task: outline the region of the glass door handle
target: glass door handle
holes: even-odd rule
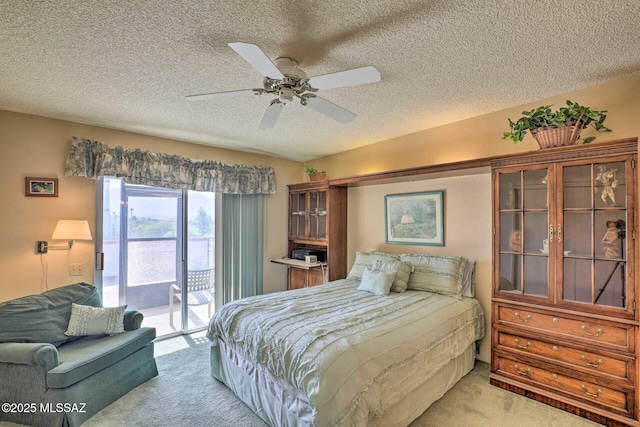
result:
[[[562,228],[561,224],[558,224],[557,231],[557,239],[558,243],[561,243],[562,241]]]
[[[554,238],[554,231],[553,224],[550,224],[549,227],[549,242],[552,243]]]

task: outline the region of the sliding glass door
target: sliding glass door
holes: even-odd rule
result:
[[[101,208],[102,238],[96,242],[102,247],[96,250],[103,253],[102,289],[105,306],[126,305],[131,309],[141,310],[145,316],[144,325],[157,327],[158,336],[178,332],[188,332],[205,326],[214,309],[215,247],[214,225],[215,211],[215,195],[211,193],[195,192],[125,184],[122,180],[105,178],[102,185]]]

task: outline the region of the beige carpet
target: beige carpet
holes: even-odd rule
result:
[[[267,425],[233,395],[224,385],[211,378],[209,366],[209,341],[201,333],[190,336],[174,338],[156,343],[156,356],[160,375],[138,387],[85,422],[82,427],[143,426],[184,426],[263,427]],[[578,417],[489,385],[489,365],[480,361],[474,369],[422,415],[412,423],[410,427],[544,427],[574,427],[599,425]]]
[[[488,364],[483,362],[477,362],[475,368],[409,426],[414,427],[524,427],[592,427],[601,425],[521,396],[506,391],[490,385],[488,380],[490,368]]]

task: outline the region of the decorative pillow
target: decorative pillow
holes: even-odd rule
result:
[[[464,277],[464,273],[467,266],[467,259],[463,257],[449,256],[411,255],[403,255],[401,258],[406,261],[410,260],[413,266],[413,271],[410,276],[408,284],[409,289],[428,291],[440,294],[456,296],[461,299],[462,286]]]
[[[389,294],[391,286],[396,276],[394,272],[379,270],[373,270],[366,266],[360,284],[357,289],[363,291],[378,295],[385,296]]]
[[[100,335],[106,334],[113,335],[124,332],[124,313],[126,309],[126,305],[118,307],[106,308],[102,308],[80,305],[74,303],[72,305],[70,321],[65,335],[70,336],[77,336]]]
[[[377,260],[373,265],[372,269],[396,273],[396,276],[391,287],[390,291],[399,293],[403,292],[407,289],[409,277],[411,272],[411,265],[402,261],[383,261]]]
[[[361,280],[366,267],[372,267],[375,261],[396,261],[400,260],[400,256],[379,252],[362,252],[358,251],[356,254],[356,258],[352,267],[347,277],[349,279]]]

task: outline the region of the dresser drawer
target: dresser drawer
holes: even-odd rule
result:
[[[564,337],[573,343],[575,339],[589,345],[593,344],[618,350],[633,352],[635,348],[635,342],[633,334],[633,326],[629,325],[608,323],[586,318],[570,318],[544,312],[516,307],[499,305],[497,315],[498,324],[515,325],[519,328],[529,329]]]
[[[620,390],[556,373],[548,369],[542,368],[506,357],[496,356],[497,370],[499,374],[539,387],[596,405],[608,410],[627,415],[633,416],[633,400],[634,394],[633,389],[626,390]]]
[[[611,379],[616,380],[623,379],[628,385],[633,385],[635,381],[632,374],[633,370],[634,359],[614,356],[592,351],[587,351],[556,343],[552,343],[505,332],[498,331],[498,346],[503,349],[522,352],[529,355],[538,356],[552,362],[564,364],[570,368],[577,368],[583,372],[612,377]]]

